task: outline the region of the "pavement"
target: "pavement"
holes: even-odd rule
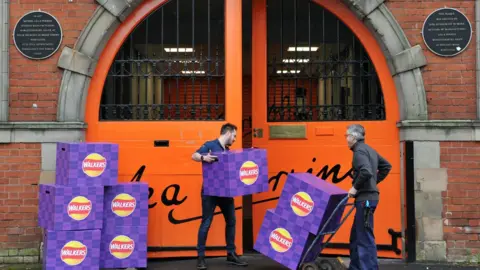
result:
[[[239,267],[226,264],[225,257],[209,258],[205,261],[207,261],[208,270],[281,270],[287,270],[289,269],[260,254],[249,254],[242,257],[249,262],[249,267]],[[408,270],[458,270],[462,269],[469,270],[480,270],[480,265],[472,266],[457,264],[423,263],[406,263],[400,260],[380,259],[379,261],[380,265],[379,270],[399,270],[403,269]],[[196,270],[196,259],[179,259],[162,260],[149,260],[148,263],[147,270],[167,269],[172,270]],[[325,257],[321,260],[327,260],[334,266],[331,270],[343,270],[347,269],[349,263],[349,259],[344,257],[340,258],[331,257],[327,258]],[[0,265],[0,270],[38,270],[42,269],[41,265],[31,265]],[[129,268],[126,270],[133,270],[136,268]],[[146,268],[137,268],[142,270]]]
[[[249,267],[237,267],[226,264],[224,257],[212,258],[206,259],[208,270],[237,270],[286,270],[289,269],[262,255],[258,254],[242,256],[249,263]],[[380,270],[398,270],[402,269],[415,270],[458,270],[463,269],[467,270],[474,269],[480,270],[480,265],[474,266],[432,263],[406,263],[401,260],[380,259]],[[174,260],[153,260],[149,261],[147,269],[151,269],[188,270],[196,270],[196,259],[184,259],[180,260],[176,259]],[[321,258],[329,261],[334,266],[333,270],[344,270],[348,268],[349,262],[349,258],[340,258],[331,257],[327,258]]]

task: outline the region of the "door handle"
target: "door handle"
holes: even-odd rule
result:
[[[263,138],[263,129],[261,128],[253,128],[253,137],[258,138]]]
[[[155,140],[154,143],[154,147],[169,147],[169,140]]]

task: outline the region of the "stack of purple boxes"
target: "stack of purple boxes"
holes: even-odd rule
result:
[[[204,194],[209,196],[230,197],[249,195],[268,191],[269,186],[268,181],[268,169],[267,154],[265,149],[252,148],[248,149],[233,150],[225,152],[216,152],[210,154],[218,157],[218,161],[213,163],[203,163],[202,168]]]
[[[348,194],[344,190],[309,173],[291,173],[288,176],[280,197],[276,209],[269,209],[266,213],[254,247],[254,249],[263,254],[291,269],[297,269],[299,263],[316,236],[322,229],[331,215],[332,218],[323,232],[331,232],[336,230],[340,223],[346,205],[342,206],[332,215],[337,206]],[[317,243],[306,256],[305,262],[313,262],[320,251],[323,238],[322,236]]]
[[[122,221],[117,220],[109,213],[114,212],[123,217],[137,217],[139,212],[145,216],[142,220],[142,224],[146,223],[147,212],[141,210],[148,207],[148,187],[145,183],[129,184],[118,184],[118,145],[109,143],[57,143],[56,172],[56,179],[55,184],[41,184],[39,190],[39,210],[38,214],[39,226],[44,229],[44,250],[43,263],[44,269],[95,269],[113,267],[132,263],[132,267],[146,267],[146,224],[142,227],[121,227]],[[133,191],[133,195],[129,197],[128,191]],[[124,191],[117,196],[113,196],[119,191]],[[135,231],[135,236],[131,236],[130,231]],[[113,254],[117,260],[108,257]]]

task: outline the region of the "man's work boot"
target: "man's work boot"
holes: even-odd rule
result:
[[[248,264],[244,261],[241,260],[236,253],[231,253],[227,255],[227,261],[230,265],[231,264],[239,266],[247,266]]]
[[[202,256],[203,257],[198,257],[197,264],[197,269],[203,269],[203,270],[207,269],[207,268],[204,257]]]

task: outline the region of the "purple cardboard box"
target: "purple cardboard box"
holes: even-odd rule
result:
[[[254,248],[255,250],[285,266],[290,269],[295,270],[300,262],[302,257],[306,252],[316,235],[310,233],[301,226],[284,218],[274,213],[273,209],[269,209],[266,213],[255,243]],[[305,262],[313,262],[319,253],[323,237],[318,240],[318,244],[314,246],[306,256]]]
[[[250,148],[248,149],[233,150],[228,152],[212,153],[212,155],[218,156],[219,160],[210,164],[206,163],[202,163],[203,183],[204,195],[227,197],[233,197],[253,194],[265,192],[269,190],[268,179],[268,171],[267,154],[265,149]]]
[[[142,227],[110,227],[106,228],[102,231],[102,235],[100,251],[100,268],[127,268],[131,267],[144,268],[147,266],[147,226]]]
[[[43,269],[57,269],[61,270],[66,269],[79,269],[84,270],[99,269],[100,248],[101,234],[100,230],[67,231],[52,231],[46,230],[44,234]]]
[[[71,186],[108,186],[118,184],[118,154],[119,148],[118,144],[106,143],[57,143],[56,170],[56,184]]]
[[[100,186],[84,186],[74,187],[62,186],[51,184],[40,184],[39,191],[39,203],[38,220],[39,226],[47,230],[60,231],[86,230],[101,229],[103,220],[104,188]]]
[[[147,183],[136,182],[134,183],[120,183],[114,186],[105,187],[105,194],[103,218],[104,218],[104,227],[123,226],[148,226],[148,196],[149,192]]]
[[[348,193],[334,184],[327,182],[309,173],[291,173],[288,176],[284,186],[275,210],[276,214],[281,216],[292,222],[301,226],[306,230],[316,235],[323,227],[328,219],[332,214],[337,206],[344,198],[348,196]],[[336,230],[340,223],[346,205],[342,205],[338,209],[323,232],[330,232]]]

